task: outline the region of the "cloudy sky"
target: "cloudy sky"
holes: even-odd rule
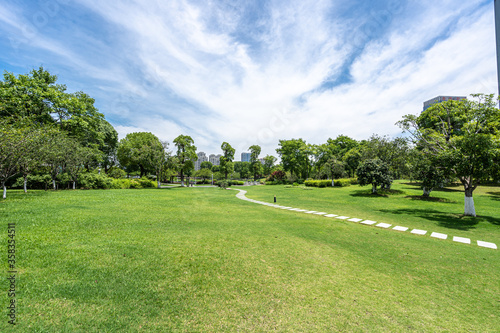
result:
[[[275,154],[279,139],[303,138],[309,143],[322,143],[341,134],[360,140],[369,138],[373,134],[396,136],[401,132],[395,124],[404,114],[421,112],[423,101],[439,95],[466,96],[474,92],[497,93],[497,88],[493,1],[419,0],[329,0],[294,0],[282,1],[246,0],[122,0],[51,0],[43,1],[1,0],[0,5],[0,69],[21,75],[41,66],[59,76],[59,82],[67,85],[69,91],[83,91],[95,98],[97,107],[117,130],[121,139],[129,132],[148,131],[169,142],[180,134],[191,135],[199,151],[219,154],[221,142],[227,141],[237,150],[236,159],[253,144],[261,144],[264,154]]]

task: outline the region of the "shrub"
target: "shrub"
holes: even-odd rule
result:
[[[244,185],[244,181],[231,180],[227,182],[230,184],[228,185]]]
[[[79,176],[78,187],[85,189],[107,189],[112,188],[113,183],[113,179],[104,175],[92,173],[84,173]]]
[[[145,177],[141,178],[136,181],[138,182],[140,186],[139,188],[153,188],[157,187],[157,183],[156,182],[149,179]]]
[[[221,189],[225,189],[230,186],[229,182],[225,180],[221,180],[217,182],[217,184]]]
[[[112,178],[119,179],[124,178],[126,177],[126,173],[124,170],[117,167],[113,167],[108,170],[107,175]]]
[[[130,187],[130,180],[128,179],[113,179],[111,188],[116,189],[129,189]]]
[[[326,187],[331,187],[332,183],[332,180],[305,180],[305,185],[309,187],[321,187],[319,188]],[[352,184],[357,184],[357,179],[355,178],[350,178],[348,179],[338,179],[334,180],[334,186],[337,187],[342,187],[349,186]]]
[[[284,181],[286,178],[286,174],[284,171],[280,170],[277,170],[273,172],[268,176],[266,180],[266,185],[267,183],[267,181],[272,181],[270,182],[277,181]]]

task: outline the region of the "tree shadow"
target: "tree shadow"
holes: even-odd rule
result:
[[[382,193],[378,193],[372,194],[371,189],[369,190],[358,190],[353,193],[350,194],[350,196],[357,197],[376,198],[388,198],[389,196],[389,195]]]
[[[427,197],[421,196],[417,196],[413,195],[415,196],[407,196],[404,198],[408,198],[414,200],[431,202],[450,203],[457,203],[457,201],[452,200],[445,198],[433,197],[431,196]]]
[[[489,216],[476,216],[478,217],[465,216],[461,214],[445,213],[437,210],[415,209],[382,209],[381,212],[399,215],[410,215],[415,216],[434,222],[439,226],[451,229],[467,231],[476,228],[476,225],[482,222],[486,222],[500,226],[500,218]]]
[[[500,192],[486,192],[486,194],[491,195],[492,199],[496,201],[500,201]]]

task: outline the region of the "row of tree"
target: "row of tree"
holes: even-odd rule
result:
[[[303,139],[280,140],[276,151],[282,162],[276,166],[277,157],[267,155],[262,165],[259,160],[261,146],[250,145],[250,162],[233,162],[235,150],[228,142],[222,142],[220,164],[214,167],[206,161],[195,175],[206,179],[213,174],[225,179],[235,176],[245,178],[253,176],[254,180],[278,171],[283,178],[287,171],[290,182],[311,178],[322,179],[334,179],[357,176],[361,184],[371,184],[375,193],[377,186],[389,187],[393,179],[405,177],[421,181],[425,196],[429,194],[431,190],[457,178],[465,188],[465,215],[475,215],[472,193],[481,182],[500,179],[500,114],[493,95],[476,94],[466,101],[449,101],[433,105],[419,115],[408,115],[396,124],[409,134],[406,138],[392,138],[374,135],[367,140],[357,141],[343,134],[320,145],[306,143]],[[154,174],[158,183],[175,175],[180,175],[182,186],[186,175],[192,175],[197,156],[194,141],[190,136],[181,135],[174,139],[175,152],[168,151],[169,144],[160,140],[152,133],[131,133],[118,142],[117,132],[94,107],[94,100],[83,92],[67,93],[66,86],[56,83],[57,77],[40,68],[25,75],[16,76],[6,72],[0,86],[0,178],[5,194],[7,181],[19,173],[24,177],[25,189],[28,175],[41,169],[50,174],[55,189],[57,176],[65,172],[75,185],[81,172],[99,167],[106,173],[113,165],[122,168],[128,173],[137,172],[142,176]]]

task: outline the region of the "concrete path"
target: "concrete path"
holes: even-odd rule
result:
[[[332,218],[366,225],[370,225],[381,228],[389,229],[401,232],[406,232],[409,228],[401,226],[392,226],[391,224],[383,223],[379,223],[375,221],[359,219],[345,216],[341,216],[334,214],[330,214],[326,212],[320,212],[297,208],[282,206],[261,201],[250,199],[245,196],[248,191],[237,189],[233,189],[240,192],[235,196],[239,199],[275,208],[313,215],[319,215],[328,218]],[[477,240],[477,246],[493,249],[497,249],[497,245],[493,243],[481,241]],[[471,240],[468,238],[453,236],[452,241],[465,244],[471,244]],[[433,232],[429,236],[438,239],[447,239],[449,235]],[[429,233],[425,230],[413,229],[409,232],[412,234],[423,236]]]

